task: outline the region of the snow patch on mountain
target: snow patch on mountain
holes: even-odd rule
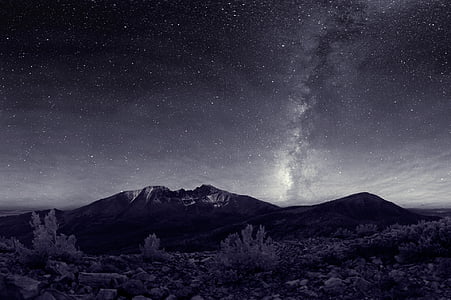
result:
[[[170,191],[167,187],[161,186],[148,186],[144,188],[139,190],[134,190],[125,192],[125,193],[129,199],[130,204],[134,202],[137,198],[141,196],[145,198],[145,202],[148,203],[152,197],[153,193],[156,191]]]
[[[131,191],[127,191],[123,193],[129,198],[129,202],[132,203],[138,196],[141,192],[143,190],[135,190]]]
[[[172,191],[168,188],[164,186],[148,186],[142,189],[129,191],[124,192],[130,204],[135,203],[138,201],[143,205],[151,202],[155,204],[166,202],[173,202],[178,203],[186,207],[198,204],[210,205],[216,208],[224,207],[229,204],[230,199],[233,194],[216,188],[210,185],[203,185],[191,191],[187,191],[182,189],[176,191]]]
[[[219,192],[213,194],[207,195],[206,200],[206,202],[211,203],[215,206],[213,207],[221,207],[226,206],[229,202],[230,196],[228,193],[224,192]]]

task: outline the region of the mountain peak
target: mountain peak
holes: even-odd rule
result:
[[[387,202],[389,201],[385,200],[379,196],[368,192],[360,192],[338,199],[338,200],[342,202],[383,202]]]
[[[168,187],[159,185],[154,185],[156,186],[148,186],[143,189],[144,190],[155,190],[170,191],[170,189]]]
[[[411,213],[399,206],[376,195],[366,192],[354,194],[338,199],[316,205],[316,207],[319,211],[328,212],[335,214],[345,215],[346,216],[356,220],[363,219],[369,220],[398,219],[400,220],[406,217],[411,218]]]
[[[129,191],[122,193],[126,198],[129,204],[134,206],[143,208],[148,205],[152,205],[164,203],[171,203],[176,205],[181,204],[186,207],[195,204],[209,205],[215,207],[222,207],[228,204],[230,197],[232,194],[208,184],[204,184],[192,190],[179,189],[174,191],[165,186],[151,185],[139,190]]]
[[[203,184],[199,187],[198,188],[206,187],[215,188],[215,189],[217,188],[210,184]]]
[[[208,194],[211,194],[219,192],[223,192],[224,191],[217,188],[212,185],[208,184],[202,184],[201,186],[197,187],[192,191],[195,192]]]

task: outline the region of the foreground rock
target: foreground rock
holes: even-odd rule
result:
[[[117,288],[127,280],[127,276],[115,273],[90,273],[80,272],[78,278],[79,283],[83,285],[89,286],[95,288]]]
[[[349,255],[348,251],[355,245],[353,240],[346,241],[334,239],[318,239],[314,240],[279,243],[280,263],[274,270],[249,274],[218,272],[212,263],[215,252],[182,253],[171,253],[169,259],[163,262],[143,262],[139,255],[133,255],[84,257],[80,262],[74,263],[50,261],[45,268],[36,270],[27,268],[17,263],[13,253],[0,253],[0,299],[11,300],[19,299],[56,300],[198,300],[221,299],[225,300],[244,299],[418,299],[451,299],[451,258],[433,258],[414,264],[403,264],[383,256],[362,257]],[[337,261],[336,256],[346,257]]]
[[[0,276],[0,299],[32,299],[39,295],[41,282],[26,276],[20,276],[13,274],[15,275]]]

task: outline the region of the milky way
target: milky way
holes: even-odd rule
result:
[[[237,193],[247,194],[283,205],[314,203],[366,190],[405,206],[449,206],[451,189],[451,4],[444,0],[324,1],[116,1],[69,1],[3,1],[0,5],[0,194],[0,207],[64,207],[81,205],[117,192],[152,185],[164,185],[173,189],[190,188],[206,183]]]

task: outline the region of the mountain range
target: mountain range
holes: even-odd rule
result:
[[[430,220],[436,217],[420,215],[403,208],[370,193],[360,193],[315,205],[303,206],[280,207],[248,196],[231,193],[209,185],[203,185],[192,190],[181,189],[173,191],[163,186],[150,186],[140,190],[123,192],[76,209],[64,211],[55,210],[60,226],[60,232],[77,236],[78,246],[87,253],[125,253],[136,252],[145,237],[151,233],[155,233],[160,237],[165,248],[171,250],[193,251],[214,249],[230,233],[238,231],[248,224],[263,225],[273,239],[290,239],[332,234],[338,227],[352,229],[361,224],[374,224],[381,228],[393,224],[412,224],[424,220]],[[31,212],[19,215],[0,217],[0,236],[17,238],[27,244],[32,240],[32,232],[29,224]],[[37,212],[44,215],[49,210]]]

